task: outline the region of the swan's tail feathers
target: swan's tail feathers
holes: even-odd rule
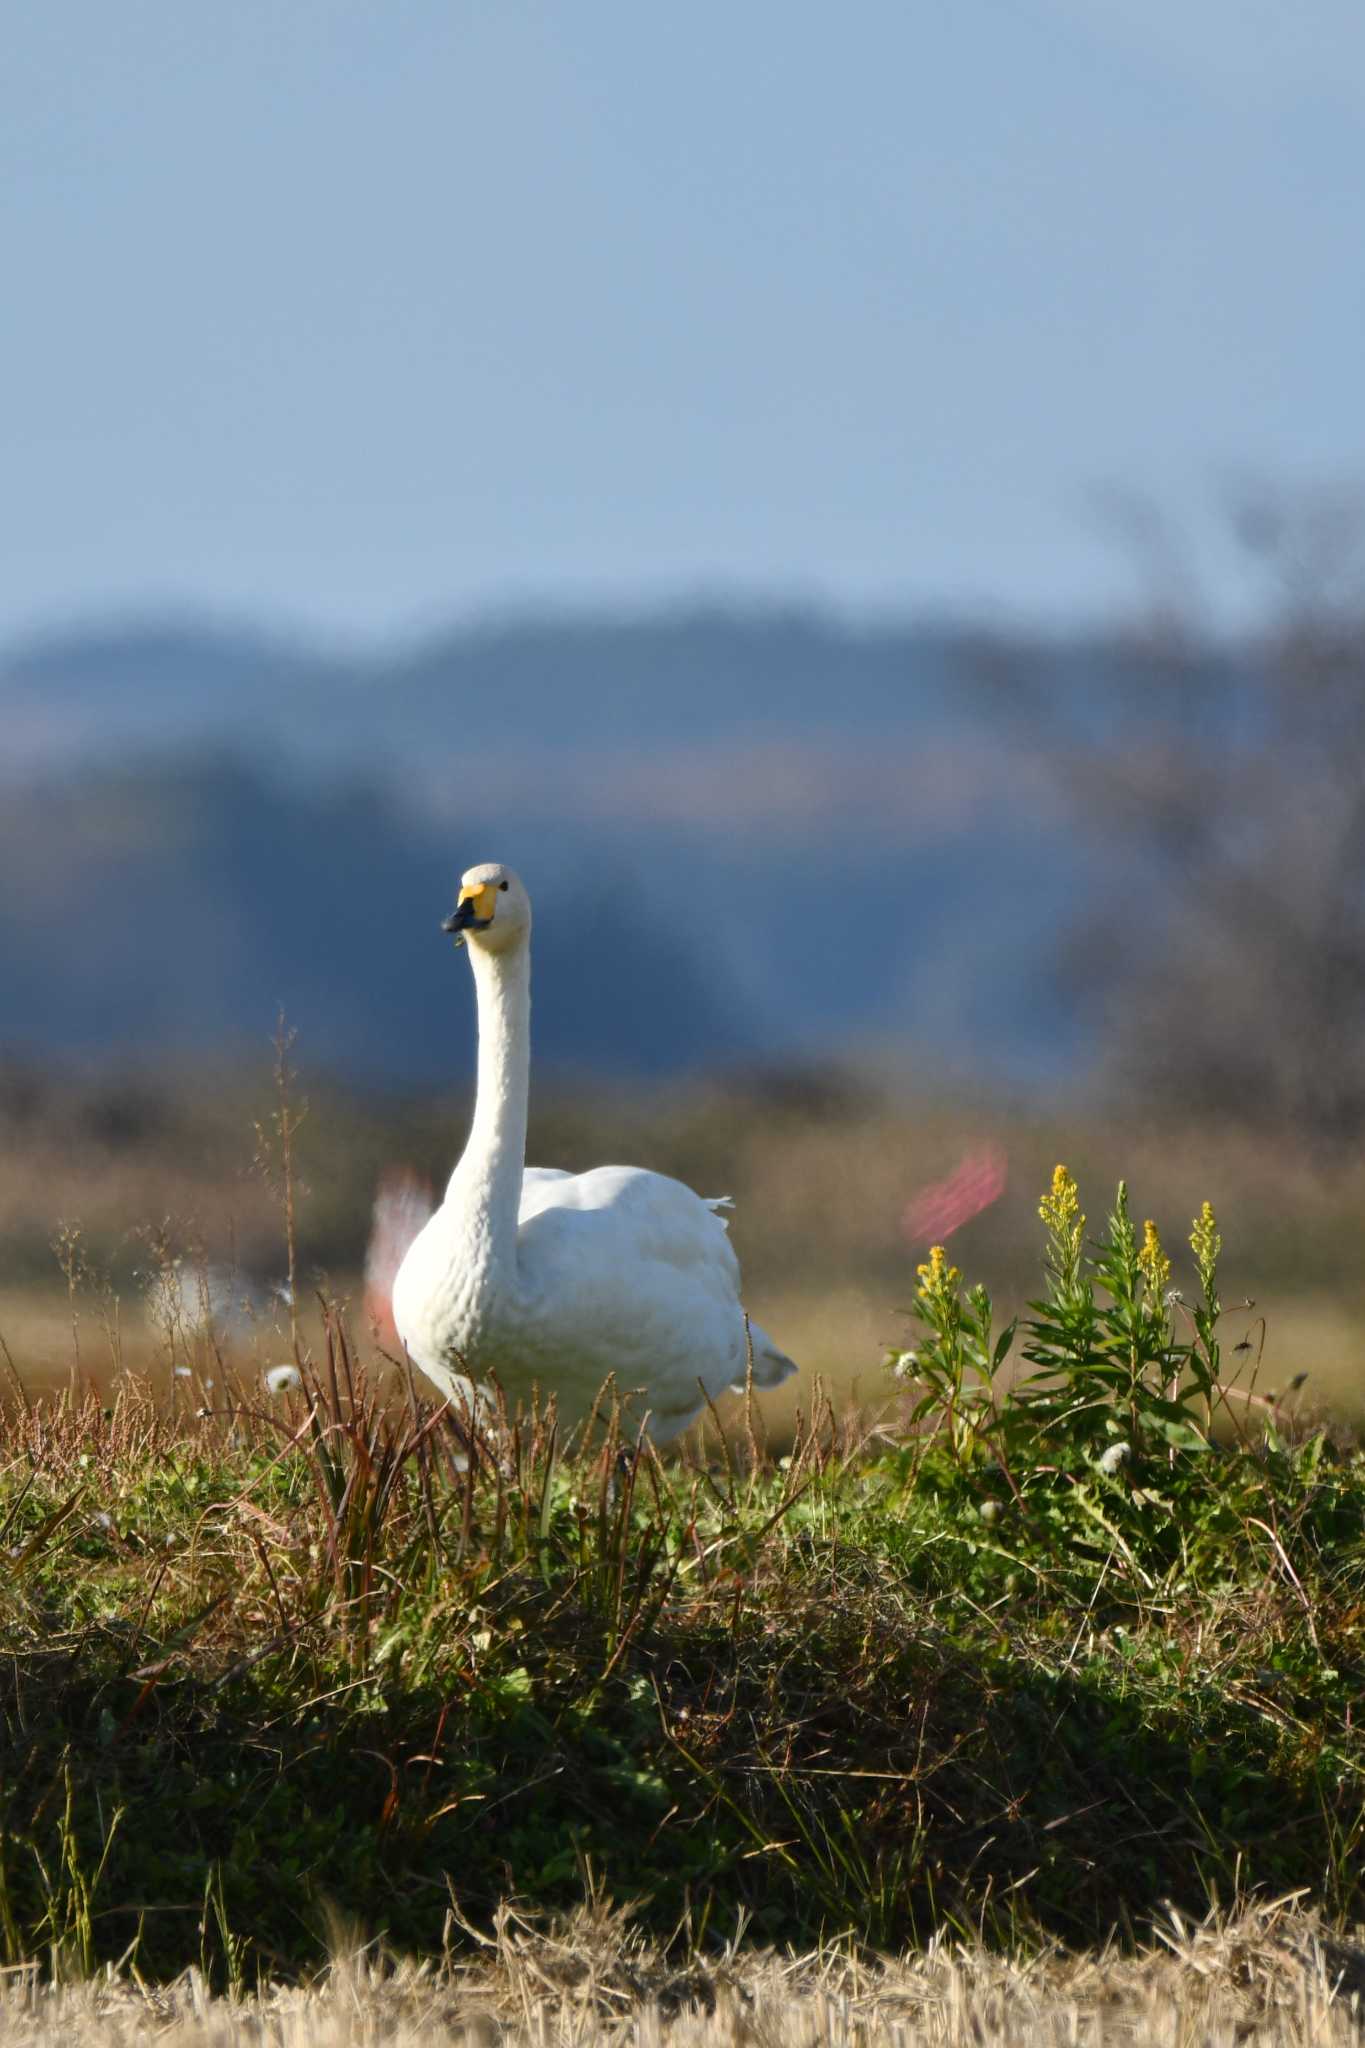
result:
[[[798,1371],[798,1366],[757,1323],[750,1320],[748,1326],[752,1355],[753,1382],[756,1388],[769,1389],[777,1387]],[[745,1383],[742,1379],[736,1383],[742,1390]]]
[[[400,1347],[393,1319],[392,1300],[394,1281],[407,1251],[433,1212],[431,1185],[407,1167],[390,1167],[382,1173],[373,1208],[372,1223],[365,1265],[365,1311],[381,1346],[392,1351]]]
[[[722,1197],[710,1198],[704,1198],[705,1206],[712,1211],[724,1229],[729,1229],[729,1217],[721,1212],[728,1211],[733,1211],[734,1205],[733,1197],[727,1195]]]

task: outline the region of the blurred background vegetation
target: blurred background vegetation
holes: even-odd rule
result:
[[[243,638],[155,627],[22,645],[0,667],[0,709],[27,744],[0,815],[5,868],[26,880],[0,902],[5,991],[0,1089],[0,1329],[26,1381],[69,1372],[74,1277],[82,1371],[167,1357],[160,1272],[209,1273],[218,1332],[264,1355],[280,1342],[283,1227],[261,1155],[274,1109],[271,1032],[283,1008],[307,1114],[299,1139],[301,1271],[355,1299],[381,1172],[401,1163],[440,1186],[462,1143],[472,1077],[472,1002],[464,968],[436,930],[460,867],[493,856],[524,870],[538,910],[533,1160],[573,1167],[629,1158],[732,1196],[752,1306],[810,1368],[873,1400],[927,1241],[924,1196],[986,1155],[1003,1187],[956,1231],[953,1258],[1009,1301],[1031,1283],[1039,1190],[1064,1156],[1097,1215],[1121,1172],[1174,1245],[1207,1194],[1225,1228],[1228,1282],[1271,1386],[1306,1371],[1319,1398],[1358,1410],[1365,1093],[1365,582],[1356,505],[1337,493],[1274,493],[1235,507],[1255,621],[1230,640],[1153,574],[1129,629],[1069,639],[845,628],[815,614],[705,614],[469,631],[370,670]]]

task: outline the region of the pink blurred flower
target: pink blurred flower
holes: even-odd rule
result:
[[[992,1204],[1004,1192],[1007,1182],[1007,1160],[1003,1148],[991,1142],[971,1150],[950,1175],[921,1189],[907,1203],[901,1218],[902,1231],[912,1244],[943,1242],[953,1231]]]
[[[378,1344],[388,1352],[402,1352],[392,1312],[393,1283],[407,1250],[433,1212],[431,1185],[406,1167],[389,1167],[383,1172],[374,1203],[371,1233],[366,1257],[364,1306]]]

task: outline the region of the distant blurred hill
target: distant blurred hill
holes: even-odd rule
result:
[[[980,681],[982,647],[967,634],[904,629],[854,630],[815,616],[711,613],[612,621],[531,622],[452,633],[397,655],[338,658],[278,638],[180,620],[29,641],[0,657],[0,962],[0,1048],[186,1055],[264,1042],[283,1003],[310,1062],[402,1084],[459,1072],[471,1041],[470,995],[436,929],[460,868],[490,857],[521,867],[537,901],[536,1049],[543,1062],[653,1075],[726,1062],[836,1055],[875,1044],[1023,1074],[1059,1072],[1078,1056],[1080,1029],[1054,976],[1054,934],[1104,876],[1094,845],[1080,846]],[[1103,717],[1101,682],[1125,657],[1111,647],[1011,647],[1008,657],[1070,698],[1078,724]]]

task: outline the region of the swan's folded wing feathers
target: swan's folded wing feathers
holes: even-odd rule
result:
[[[601,1202],[604,1187],[561,1191],[589,1195],[588,1202],[555,1203],[523,1215],[518,1235],[519,1282],[531,1332],[553,1311],[557,1385],[575,1413],[585,1409],[609,1370],[624,1395],[642,1390],[633,1408],[650,1411],[655,1440],[667,1441],[705,1405],[699,1379],[713,1395],[744,1374],[746,1350],[736,1261],[727,1237],[696,1195],[684,1204],[677,1194],[639,1186],[618,1189],[616,1201]]]
[[[624,1273],[637,1263],[654,1261],[702,1275],[710,1269],[736,1303],[739,1297],[739,1269],[725,1222],[704,1199],[676,1179],[641,1168],[610,1166],[556,1179],[538,1178],[529,1186],[523,1184],[519,1246],[523,1260],[546,1248],[552,1231],[577,1244],[584,1256],[601,1259],[613,1256]]]

